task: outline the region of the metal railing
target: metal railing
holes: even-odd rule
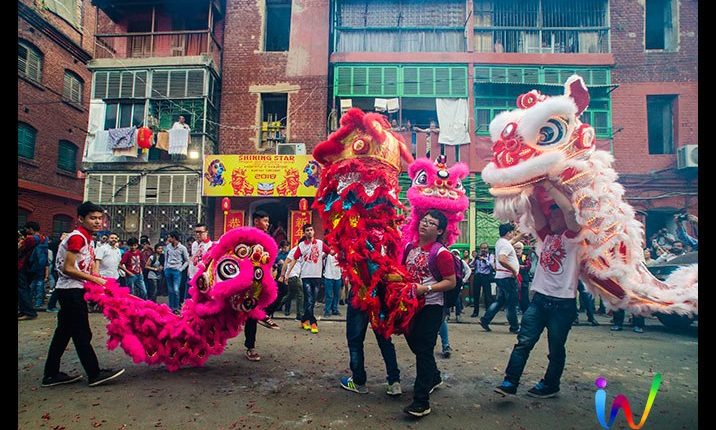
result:
[[[502,27],[481,27],[474,30],[474,52],[517,53],[606,53],[610,52],[609,43],[609,27],[548,28]]]
[[[180,31],[148,32],[101,34],[96,34],[95,58],[117,58],[121,59],[134,58],[169,57],[194,56],[205,54],[211,55],[217,67],[221,68],[221,47],[210,30],[198,30],[196,31]]]

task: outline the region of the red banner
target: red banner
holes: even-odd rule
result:
[[[245,212],[242,210],[231,210],[226,217],[225,227],[227,231],[238,227],[244,226],[244,216]]]
[[[308,223],[309,225],[312,221],[312,212],[308,211],[300,211],[290,210],[290,239],[291,247],[295,246],[303,235],[303,225]]]

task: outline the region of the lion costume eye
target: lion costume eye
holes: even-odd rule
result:
[[[428,179],[427,174],[424,170],[420,170],[413,181],[413,185],[427,185],[427,181]]]
[[[240,272],[239,266],[235,262],[231,260],[225,260],[218,264],[217,272],[218,276],[222,281],[225,280],[232,279],[238,276]]]
[[[238,245],[237,245],[234,252],[240,258],[246,258],[249,254],[251,250],[250,247],[244,244],[240,244]]]
[[[547,121],[547,124],[540,129],[537,145],[544,146],[551,145],[562,141],[566,133],[567,125],[564,120],[556,118],[552,118]]]

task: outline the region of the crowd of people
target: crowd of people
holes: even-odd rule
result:
[[[548,333],[549,363],[545,376],[526,394],[540,398],[552,397],[560,391],[560,380],[566,359],[565,345],[570,328],[578,322],[577,300],[586,311],[588,322],[596,326],[595,314],[603,310],[603,302],[596,310],[595,301],[579,278],[576,236],[580,229],[565,195],[546,181],[544,187],[554,201],[548,216],[535,209],[532,214],[543,247],[537,250],[531,237],[516,230],[513,224],[502,224],[492,253],[487,243],[481,243],[478,250],[466,251],[454,257],[440,241],[447,228],[446,216],[438,210],[429,210],[420,221],[418,241],[404,249],[405,267],[417,281],[416,293],[426,298],[405,338],[416,359],[416,375],[412,402],[403,411],[418,418],[430,413],[429,396],[443,382],[434,355],[438,334],[442,341],[442,357],[449,358],[448,322],[453,310],[458,323],[465,307],[474,307],[471,315],[487,333],[493,330],[490,325],[499,311],[505,309],[509,332],[517,334],[517,341],[508,360],[503,382],[494,390],[502,395],[515,395],[530,353],[546,327]],[[173,230],[164,242],[151,244],[147,237],[120,239],[116,233],[96,237],[103,213],[102,207],[86,201],[78,209],[79,228],[62,236],[58,244],[43,235],[37,222],[28,222],[18,236],[18,320],[34,319],[42,308],[47,290],[51,292],[46,312],[59,312],[58,324],[49,349],[42,385],[50,386],[80,381],[81,375],[69,375],[60,371],[60,360],[68,342],[72,338],[91,387],[120,376],[124,369],[101,369],[90,343],[92,337],[87,314],[93,307],[84,300],[83,281],[91,281],[103,286],[107,279],[116,279],[136,297],[157,302],[159,296],[168,295],[168,306],[178,315],[187,296],[187,282],[196,272],[202,257],[213,244],[206,225],[198,223],[194,228],[194,240],[187,246],[182,243],[182,233]],[[367,313],[354,307],[337,261],[335,250],[318,238],[312,224],[304,224],[302,237],[292,249],[286,240],[278,241],[279,248],[272,274],[278,285],[278,298],[266,309],[267,317],[260,321],[249,319],[244,328],[246,360],[258,362],[261,358],[256,346],[258,324],[270,329],[281,329],[271,317],[280,310],[288,316],[293,308],[300,328],[315,334],[319,331],[315,305],[321,300],[323,317],[341,316],[339,305],[346,305],[346,333],[351,375],[340,378],[339,385],[350,392],[367,393],[363,346],[369,322]],[[696,227],[687,232],[685,222],[697,224],[696,217],[676,215],[674,220],[679,222],[677,237],[662,229],[650,239],[651,246],[644,251],[647,265],[667,261],[698,245]],[[400,376],[394,343],[374,333],[386,367],[387,395],[401,395]],[[270,216],[261,210],[252,214],[252,226],[269,232]],[[613,312],[613,331],[621,330],[625,312]],[[458,294],[456,302],[448,302],[446,293],[457,286],[468,294]],[[634,331],[643,333],[644,319],[634,317]],[[480,318],[480,297],[484,301],[485,314]],[[452,264],[455,258],[462,263],[462,269]],[[658,253],[658,258],[650,259],[651,251]],[[551,266],[559,260],[559,271]]]

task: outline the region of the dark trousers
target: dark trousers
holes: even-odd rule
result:
[[[618,310],[613,312],[614,325],[622,327],[625,317],[625,310]],[[643,317],[632,316],[633,326],[635,327],[639,327],[643,329],[645,325],[645,318]]]
[[[295,297],[296,299],[296,312],[297,318],[300,318],[303,311],[304,311],[303,304],[303,290],[302,283],[300,277],[295,276],[288,279],[288,293],[284,301],[285,305],[285,315],[289,315],[291,308],[291,303]]]
[[[494,300],[491,291],[491,282],[493,278],[491,274],[475,274],[473,277],[473,286],[472,295],[474,307],[473,315],[479,315],[480,292],[482,292],[484,298],[485,308],[487,309]]]
[[[517,337],[517,343],[514,347],[509,359],[504,378],[516,385],[518,385],[529,355],[534,346],[538,341],[544,329],[547,328],[548,334],[549,363],[544,378],[544,383],[550,387],[559,388],[561,376],[564,368],[566,357],[565,345],[569,331],[576,316],[576,299],[557,298],[548,296],[536,292],[532,301],[522,318],[522,324]]]
[[[285,298],[288,289],[287,285],[283,283],[279,283],[277,280],[277,290],[278,288],[277,296],[274,302],[267,307],[265,311],[267,315],[272,316],[276,310],[280,308],[283,304],[284,296]]]
[[[147,278],[147,282],[146,286],[147,290],[147,299],[156,302],[159,283],[161,282],[161,278],[157,279]]]
[[[44,376],[55,376],[60,370],[61,358],[70,340],[72,340],[81,363],[88,377],[93,379],[99,372],[99,364],[95,353],[91,345],[92,334],[88,319],[88,310],[87,303],[84,298],[84,289],[57,289],[60,309],[57,315],[57,327],[52,338],[44,371]]]
[[[588,320],[589,321],[594,321],[595,308],[594,297],[588,292],[586,290],[582,282],[580,280],[578,283],[578,289],[580,305],[580,309],[582,306],[585,308]]]
[[[307,321],[311,324],[318,323],[314,315],[314,309],[315,303],[321,283],[321,278],[302,278],[303,291],[304,295],[304,314],[301,321]]]
[[[434,349],[436,342],[438,331],[443,320],[443,306],[439,305],[425,305],[414,317],[413,322],[413,326],[408,334],[406,334],[406,339],[411,350],[416,355],[416,377],[414,387],[414,401],[419,404],[426,405],[429,403],[429,392],[434,385],[441,379],[440,372],[437,368],[434,356]]]
[[[257,320],[250,318],[246,321],[244,329],[245,337],[245,342],[244,344],[247,349],[254,349],[256,341],[257,325]]]
[[[529,282],[522,281],[520,285],[519,303],[519,307],[522,313],[526,312],[530,302],[529,297]]]
[[[346,336],[349,350],[350,360],[350,368],[352,372],[353,381],[359,385],[365,385],[367,377],[364,365],[364,343],[369,321],[368,313],[355,309],[349,302],[347,309],[346,324]],[[395,347],[390,338],[386,339],[374,332],[382,356],[386,367],[387,377],[387,382],[390,384],[400,381],[400,373],[397,362]]]
[[[37,313],[34,308],[32,300],[33,296],[31,288],[32,282],[32,276],[24,270],[20,270],[17,272],[18,300],[18,313],[32,317],[36,317]]]
[[[496,301],[492,303],[486,311],[483,321],[488,324],[490,323],[500,309],[504,306],[507,319],[509,323],[509,327],[512,332],[519,330],[519,323],[516,314],[517,304],[517,282],[515,278],[502,278],[495,280],[498,288],[498,296]]]

